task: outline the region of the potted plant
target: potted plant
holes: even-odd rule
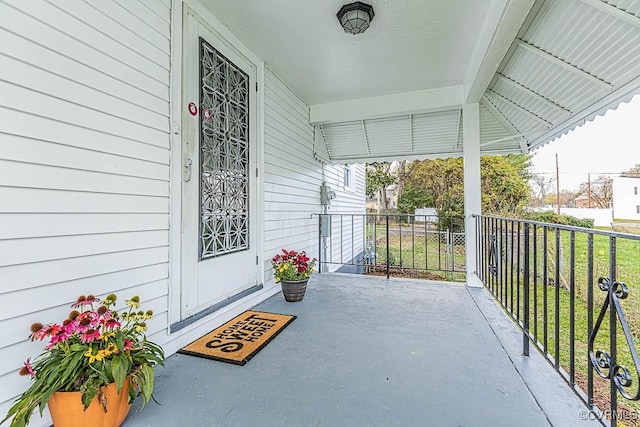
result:
[[[154,368],[155,364],[164,365],[164,353],[161,347],[146,339],[147,321],[152,318],[153,312],[140,310],[140,298],[135,296],[125,301],[126,307],[119,311],[115,309],[117,298],[115,294],[110,294],[102,301],[93,295],[81,296],[72,305],[73,310],[63,322],[44,325],[40,323],[31,324],[30,340],[35,341],[48,340],[45,351],[32,362],[28,358],[19,374],[31,376],[31,385],[12,405],[2,423],[12,418],[11,426],[26,426],[36,407],[42,414],[47,403],[56,427],[69,425],[78,426],[82,425],[119,426],[128,413],[132,402],[137,396],[142,396],[143,406],[151,400],[154,384]],[[97,421],[91,417],[99,417]]]
[[[317,259],[310,259],[304,251],[296,252],[298,251],[282,249],[282,254],[275,255],[272,259],[272,265],[276,282],[280,282],[285,299],[289,302],[297,302],[302,300],[306,291],[307,284],[310,274],[315,272],[314,267]]]

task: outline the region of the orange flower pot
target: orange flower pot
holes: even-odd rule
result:
[[[119,395],[115,384],[115,382],[101,388],[103,394],[106,399],[106,404],[107,412],[105,412],[101,402],[97,395],[85,412],[81,398],[81,392],[55,392],[51,397],[48,403],[49,410],[53,421],[54,427],[120,427],[127,415],[131,407],[128,396],[130,384],[128,376]]]

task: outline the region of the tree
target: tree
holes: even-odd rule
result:
[[[528,183],[530,176],[528,169],[530,165],[530,155],[510,155],[508,156],[482,156],[481,161],[482,184],[481,186],[483,211],[487,213],[500,214],[513,214],[522,212],[529,201],[530,191]]]
[[[398,162],[398,166],[395,172],[396,174],[396,192],[398,199],[399,204],[403,196],[405,189],[405,184],[407,180],[411,173],[411,168],[407,161],[403,159],[403,161]]]
[[[530,184],[532,191],[533,200],[536,206],[540,206],[544,205],[547,196],[552,187],[555,182],[555,178],[552,176],[545,177],[547,176],[540,174],[532,174],[530,180]]]
[[[530,159],[530,155],[510,155],[508,156],[482,156],[481,161],[481,178],[482,208],[485,213],[502,214],[509,213],[513,214],[522,211],[528,202],[530,190],[528,184]],[[439,215],[464,215],[463,158],[426,160],[410,164],[411,174],[407,181],[407,190],[410,185],[424,192],[420,197],[430,196],[433,206],[437,210]],[[403,203],[408,198],[403,197]]]
[[[560,206],[571,207],[575,206],[575,201],[577,197],[582,193],[578,192],[575,192],[567,190],[560,190]],[[544,201],[543,201],[545,205],[557,205],[558,200],[557,193],[553,192],[546,195]]]
[[[600,175],[596,179],[591,181],[591,206],[599,208],[609,208],[612,206],[613,194],[612,183],[613,185],[613,180],[610,176]],[[589,187],[588,183],[581,183],[579,193],[588,195]]]
[[[417,208],[433,206],[434,202],[431,193],[415,185],[410,181],[405,184],[403,193],[398,202],[398,212],[404,213],[413,214]]]
[[[390,162],[375,162],[366,164],[366,194],[370,199],[378,195],[379,197],[384,211],[388,210],[387,192],[386,191],[388,186],[394,184],[396,181],[396,177],[394,177],[390,170],[391,166]]]

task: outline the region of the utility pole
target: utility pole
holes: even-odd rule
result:
[[[555,157],[556,163],[556,196],[557,210],[557,214],[560,215],[560,194],[559,173],[558,154],[556,153]]]
[[[592,202],[591,195],[591,184],[590,173],[588,173],[588,208],[591,208],[591,200]]]

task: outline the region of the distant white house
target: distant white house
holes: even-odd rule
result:
[[[612,190],[613,194],[613,214],[616,219],[621,219],[640,220],[640,177],[626,176],[619,176],[613,178]]]

